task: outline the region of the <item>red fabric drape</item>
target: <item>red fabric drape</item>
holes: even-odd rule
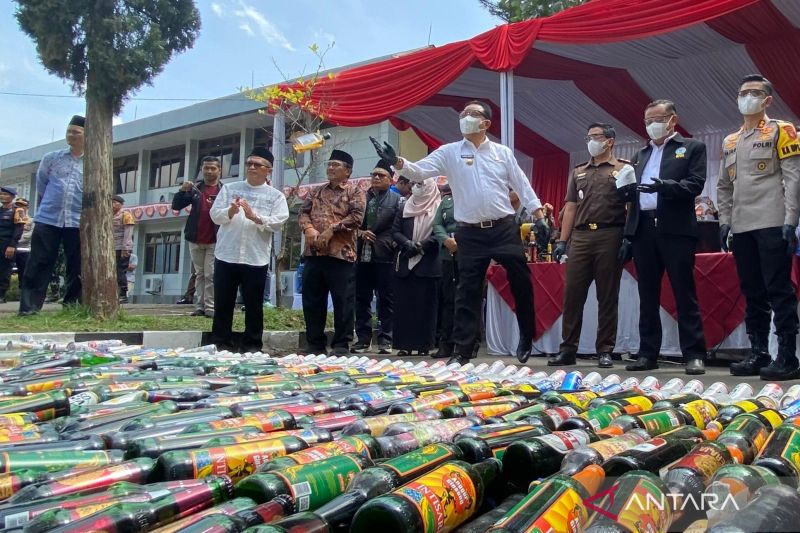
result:
[[[428,148],[429,152],[434,150],[443,144],[442,142],[430,135],[407,122],[396,117],[391,117],[390,121],[393,126],[400,131],[404,131],[411,128],[420,139]]]
[[[568,177],[567,173],[569,168],[569,154],[563,153],[538,157],[534,159],[532,185],[537,195],[543,204],[548,203],[552,204],[554,208],[554,217],[556,217],[564,203],[567,185]]]
[[[769,2],[763,2],[745,8],[735,14],[719,18],[708,23],[710,27],[732,41],[746,44],[747,51],[760,72],[772,82],[776,90],[796,115],[800,115],[800,62],[786,59],[800,57],[800,30],[792,25],[774,5]]]

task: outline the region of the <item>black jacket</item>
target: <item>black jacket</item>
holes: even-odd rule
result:
[[[372,251],[371,262],[389,263],[393,261],[394,255],[394,240],[392,235],[394,222],[398,209],[402,212],[401,195],[388,189],[379,200],[379,206],[376,219],[372,227],[367,227],[367,219],[366,212],[360,230],[369,230],[376,234],[376,240],[372,245]],[[370,189],[367,193],[366,200],[366,207],[375,196],[375,192]],[[361,257],[364,243],[364,239],[359,239],[357,245],[359,258]]]
[[[184,234],[187,241],[192,242],[196,242],[198,220],[201,209],[200,204],[202,196],[200,192],[194,188],[187,192],[178,191],[172,199],[171,209],[178,211],[189,205],[193,206],[187,218],[184,230]],[[205,183],[202,179],[194,183],[200,191],[205,187]],[[220,190],[224,185],[219,180]],[[214,224],[215,231],[218,231],[218,225]]]
[[[665,188],[659,191],[656,212],[656,228],[659,233],[697,237],[697,223],[695,211],[695,199],[702,191],[706,177],[706,147],[703,142],[677,134],[666,142],[661,162],[659,178],[665,182]],[[631,185],[622,194],[625,201],[632,202],[628,210],[624,233],[627,238],[634,238],[638,227],[640,213],[639,192]],[[643,173],[652,152],[650,143],[640,150],[631,161],[635,171],[637,183],[641,183]]]
[[[394,267],[395,275],[400,278],[404,278],[409,275],[408,260],[404,253],[404,244],[413,238],[414,218],[403,218],[403,210],[399,209],[395,218],[393,226],[393,237],[397,246],[395,254]],[[424,253],[421,260],[413,269],[414,274],[419,277],[441,277],[441,263],[439,249],[439,242],[432,232],[422,243]]]

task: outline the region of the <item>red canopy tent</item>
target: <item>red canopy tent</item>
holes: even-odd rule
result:
[[[800,0],[595,0],[546,18],[499,26],[471,39],[424,50],[340,72],[332,79],[323,79],[315,88],[312,99],[326,107],[326,120],[343,126],[362,126],[389,119],[400,129],[412,127],[430,147],[459,139],[457,112],[468,99],[480,98],[494,103],[496,116],[491,134],[513,145],[523,168],[530,172],[538,195],[557,206],[562,203],[569,167],[587,159],[583,138],[587,124],[600,120],[616,125],[618,156],[631,156],[646,139],[642,117],[645,104],[658,97],[675,100],[683,132],[706,141],[709,147],[709,193],[713,198],[721,139],[740,122],[734,100],[739,78],[758,71],[773,81],[777,94],[769,115],[795,122],[800,110]],[[505,111],[506,130],[501,134],[500,110]]]

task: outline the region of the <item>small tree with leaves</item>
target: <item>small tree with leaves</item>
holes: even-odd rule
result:
[[[41,62],[48,71],[71,83],[73,90],[86,98],[86,114],[83,199],[80,233],[81,237],[83,302],[94,316],[104,318],[115,316],[118,308],[111,210],[113,154],[112,119],[120,111],[127,96],[160,73],[174,53],[184,51],[193,45],[200,28],[199,13],[193,0],[16,0],[16,17],[21,29],[34,40]]]
[[[326,48],[322,49],[316,43],[308,46],[316,61],[316,67],[313,73],[309,75],[301,74],[298,78],[258,89],[244,88],[243,93],[247,97],[264,104],[263,114],[281,115],[286,125],[286,138],[289,139],[309,133],[318,133],[325,123],[326,114],[332,109],[332,102],[316,102],[312,100],[312,93],[322,77],[333,79],[334,73],[323,73],[325,55],[335,46],[332,41]],[[294,252],[299,250],[302,233],[297,222],[300,208],[303,202],[299,196],[300,186],[311,176],[318,173],[321,163],[317,150],[309,150],[309,164],[301,166],[296,165],[296,153],[287,153],[283,161],[287,168],[292,168],[296,175],[296,185],[288,189],[287,200],[290,212],[290,217],[281,234],[281,246],[275,262],[275,278],[280,280],[280,273],[291,269],[295,266],[292,260],[297,256]],[[279,283],[275,302],[281,302]],[[281,76],[286,80],[287,76],[275,65]]]
[[[569,8],[585,3],[588,0],[478,0],[482,6],[486,9],[493,15],[508,23],[514,22],[518,22],[534,18],[546,17]]]

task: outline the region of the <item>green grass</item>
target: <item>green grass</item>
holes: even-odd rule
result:
[[[0,333],[67,332],[136,331],[211,331],[212,320],[208,318],[183,315],[138,315],[122,310],[116,319],[100,320],[93,318],[85,307],[75,306],[56,311],[45,311],[33,316],[19,317],[15,314],[3,314],[0,319]],[[304,330],[303,311],[272,308],[264,308],[264,330]],[[234,331],[241,331],[244,327],[244,313],[235,311],[233,327]],[[332,324],[332,313],[327,321]]]

